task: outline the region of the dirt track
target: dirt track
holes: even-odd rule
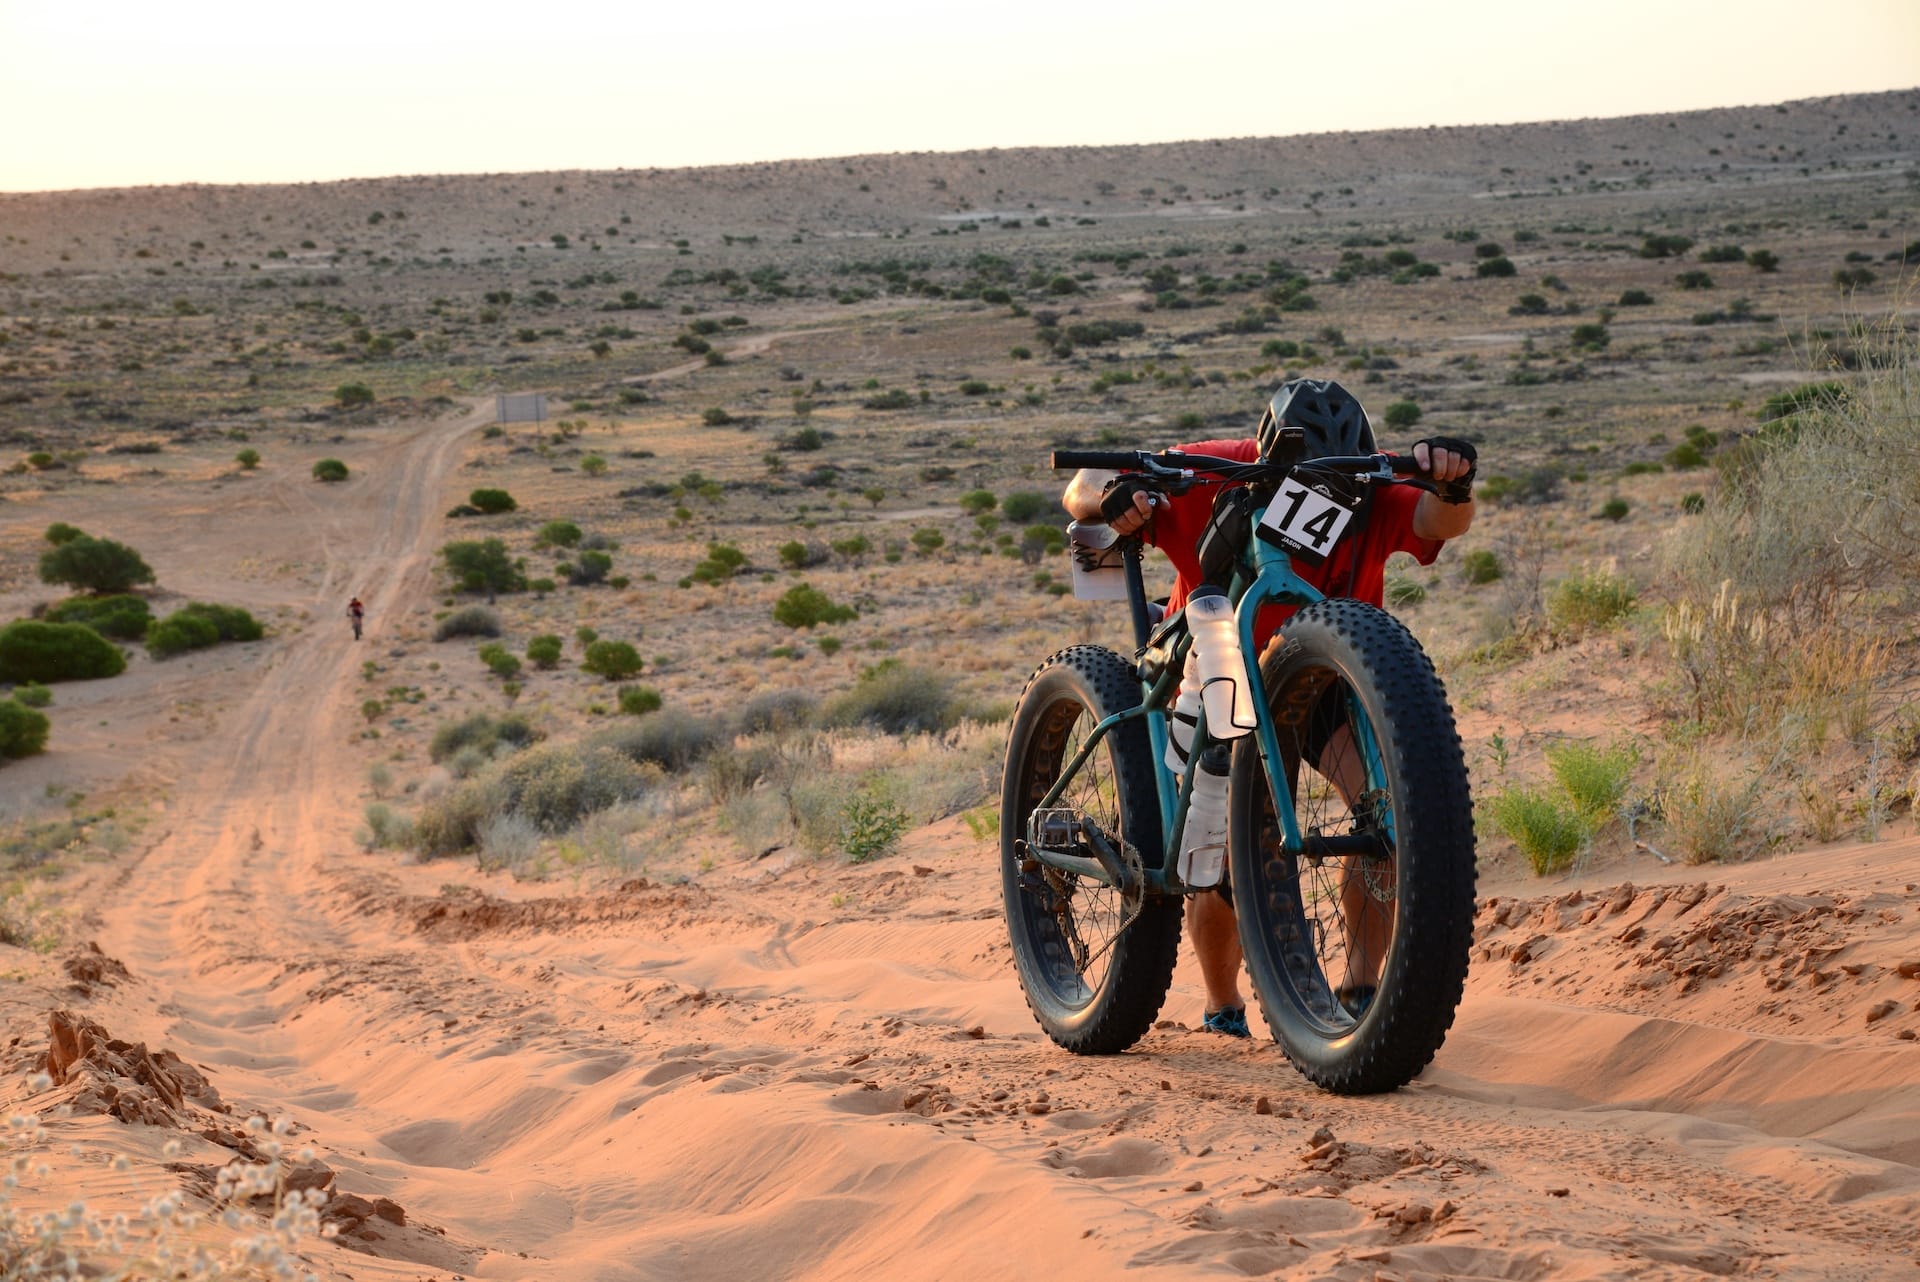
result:
[[[97,987],[84,1010],[114,1031],[197,1063],[233,1108],[291,1114],[348,1190],[404,1205],[409,1224],[313,1251],[323,1276],[594,1278],[1151,1276],[1452,1277],[1914,1277],[1920,1255],[1920,1050],[1891,1031],[1915,1026],[1920,985],[1898,968],[1920,956],[1920,840],[1801,855],[1725,870],[1649,869],[1636,889],[1486,888],[1470,994],[1448,1045],[1423,1079],[1390,1098],[1339,1100],[1305,1086],[1270,1043],[1237,1044],[1191,1031],[1198,986],[1184,965],[1164,1023],[1133,1054],[1076,1061],[1038,1038],[1009,968],[990,853],[955,824],[919,832],[883,867],[768,860],[677,886],[526,887],[489,879],[464,862],[414,865],[352,845],[364,759],[350,735],[360,658],[333,603],[359,590],[375,623],[426,601],[452,471],[478,412],[405,432],[344,496],[290,481],[207,518],[226,540],[277,540],[311,548],[305,603],[320,622],[275,642],[180,783],[167,835],[97,894],[87,932],[131,977]],[[138,1129],[96,1119],[59,1123],[88,1144],[149,1156]],[[110,1201],[132,1186],[101,1179],[89,1194]]]

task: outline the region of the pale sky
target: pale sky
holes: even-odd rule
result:
[[[1046,145],[1117,144],[1411,126],[1513,122],[1671,111],[1920,86],[1920,0],[1466,0],[1198,0],[976,0],[934,7],[903,0],[633,0],[627,3],[351,0],[301,7],[254,0],[0,0],[0,192],[159,184],[303,181],[410,174],[667,167],[871,153]]]

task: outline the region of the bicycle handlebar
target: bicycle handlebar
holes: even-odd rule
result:
[[[1236,481],[1277,478],[1298,469],[1338,472],[1354,476],[1367,475],[1383,480],[1405,476],[1420,476],[1426,471],[1409,455],[1373,454],[1369,455],[1320,457],[1289,465],[1258,461],[1248,462],[1167,450],[1157,454],[1146,451],[1055,450],[1050,457],[1054,470],[1086,468],[1156,476],[1213,474]]]

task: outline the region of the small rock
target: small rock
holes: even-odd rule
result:
[[[1569,1196],[1570,1189],[1566,1187],[1554,1187],[1546,1190],[1547,1195],[1551,1197],[1562,1198]]]
[[[1203,1182],[1197,1179],[1183,1186],[1182,1192],[1198,1192],[1203,1190],[1204,1186]]]
[[[1890,999],[1881,1001],[1868,1010],[1866,1014],[1866,1024],[1871,1025],[1899,1010],[1899,1002]]]
[[[1309,1143],[1314,1146],[1320,1146],[1330,1143],[1335,1139],[1335,1135],[1328,1127],[1322,1126],[1314,1131],[1310,1138]]]
[[[1273,1111],[1272,1103],[1267,1096],[1261,1095],[1256,1100],[1254,1106],[1254,1112],[1259,1115],[1271,1115]]]
[[[1920,978],[1920,960],[1909,960],[1898,963],[1897,972],[1902,977],[1912,979]]]

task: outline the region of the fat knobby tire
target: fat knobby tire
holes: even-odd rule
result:
[[[1052,655],[1029,679],[1013,717],[1003,778],[1001,860],[1004,902],[1014,961],[1028,1005],[1048,1037],[1067,1050],[1088,1056],[1124,1052],[1151,1028],[1170,986],[1181,933],[1182,902],[1178,896],[1148,895],[1103,959],[1104,967],[1091,987],[1078,974],[1056,916],[1047,910],[1046,897],[1023,885],[1017,842],[1025,838],[1027,818],[1066,765],[1065,742],[1082,712],[1081,734],[1102,719],[1138,705],[1141,691],[1134,667],[1119,655],[1102,647],[1081,644]],[[1110,764],[1121,830],[1114,834],[1136,850],[1145,868],[1156,868],[1161,863],[1163,840],[1154,766],[1144,722],[1136,718],[1118,725],[1087,764],[1095,767],[1103,753]],[[1074,897],[1075,907],[1092,886],[1082,881]]]
[[[1388,613],[1361,602],[1333,598],[1302,609],[1284,627],[1282,640],[1261,663],[1262,682],[1271,705],[1278,708],[1290,683],[1298,693],[1331,670],[1345,680],[1365,712],[1379,747],[1394,818],[1397,908],[1389,952],[1372,1001],[1356,1024],[1324,1019],[1324,988],[1309,996],[1292,976],[1319,973],[1304,961],[1299,938],[1299,888],[1286,882],[1286,860],[1267,858],[1258,849],[1256,798],[1267,783],[1252,735],[1236,751],[1231,787],[1230,859],[1241,938],[1264,1015],[1278,1042],[1301,1073],[1323,1088],[1346,1095],[1393,1091],[1419,1074],[1443,1043],[1464,988],[1472,933],[1475,875],[1472,803],[1461,744],[1446,694],[1427,656],[1407,630]]]

